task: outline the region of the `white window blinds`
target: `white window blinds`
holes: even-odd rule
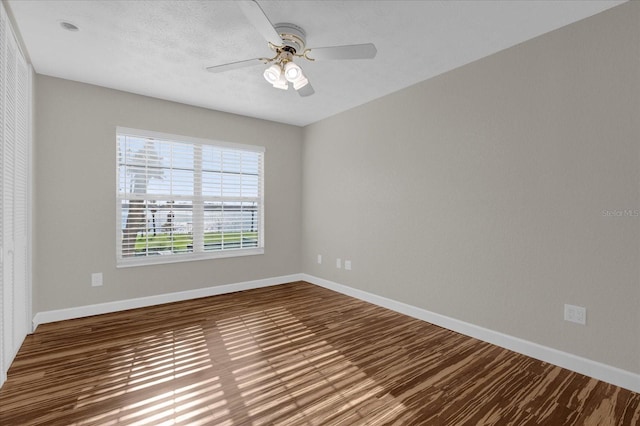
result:
[[[264,147],[224,143],[130,129],[118,128],[117,137],[118,213],[118,262],[120,266],[254,254],[263,253],[263,169]]]

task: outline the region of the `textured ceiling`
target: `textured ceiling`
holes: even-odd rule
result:
[[[411,85],[617,5],[619,1],[361,1],[259,1],[272,23],[291,22],[306,29],[308,48],[374,42],[379,54],[372,60],[309,62],[297,59],[317,92],[313,96],[301,98],[291,87],[287,92],[272,88],[262,77],[263,65],[216,74],[206,72],[205,67],[235,61],[273,55],[267,44],[233,1],[114,1],[52,0],[38,1],[8,0],[8,4],[36,72],[202,107],[301,126],[309,124]],[[71,32],[61,29],[60,21],[68,21],[78,26],[81,31]]]

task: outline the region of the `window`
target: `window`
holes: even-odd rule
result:
[[[264,147],[226,143],[118,127],[117,132],[117,198],[118,224],[117,240],[118,266],[139,265],[257,254],[263,254],[263,169]]]

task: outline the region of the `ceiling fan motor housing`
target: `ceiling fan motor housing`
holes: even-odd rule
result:
[[[273,26],[281,38],[284,46],[294,50],[294,53],[301,53],[304,51],[306,43],[306,33],[302,28],[294,24],[288,23],[278,23]]]

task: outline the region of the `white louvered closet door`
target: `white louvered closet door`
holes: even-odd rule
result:
[[[1,368],[0,385],[4,382],[8,368],[23,341],[30,329],[30,304],[28,288],[28,199],[30,88],[30,70],[23,55],[19,49],[3,6],[0,5],[0,139],[1,184],[0,189],[0,240],[2,247],[0,262],[0,295],[2,311],[0,333],[0,364]]]

